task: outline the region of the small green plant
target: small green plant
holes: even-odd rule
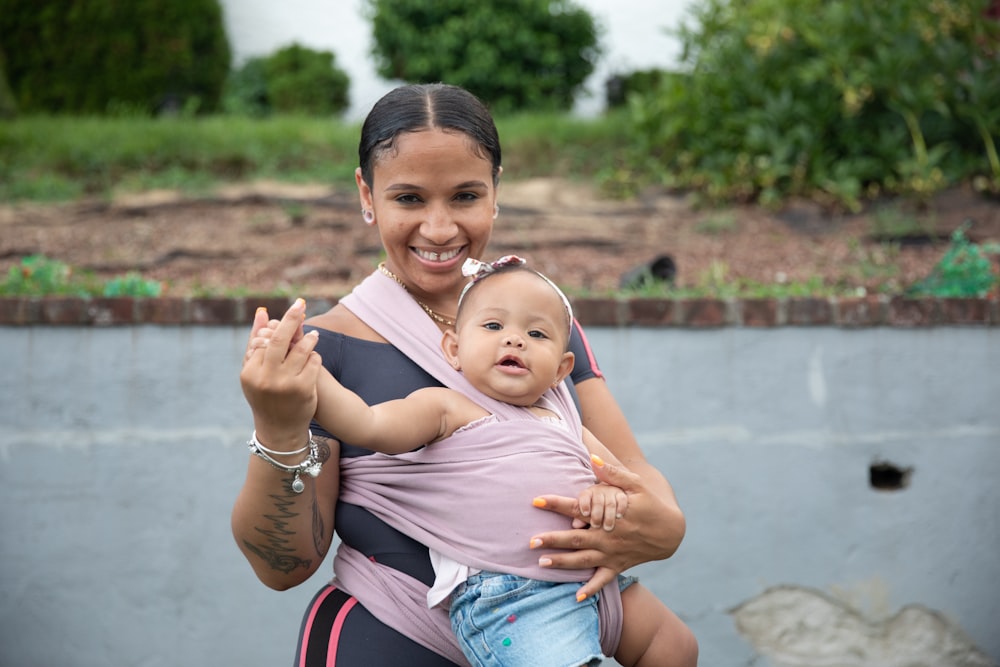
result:
[[[143,279],[136,271],[102,282],[89,272],[78,272],[64,262],[41,255],[35,254],[23,258],[19,264],[10,268],[4,280],[0,281],[0,295],[9,296],[106,296],[111,297],[126,296],[149,297],[159,296],[162,290],[162,284],[156,281]]]
[[[42,255],[32,255],[22,259],[20,265],[11,267],[6,278],[0,286],[0,294],[16,296],[71,295],[86,295],[88,290],[81,282],[81,276],[75,276],[71,268],[61,261],[50,259]]]
[[[139,273],[132,271],[122,276],[113,278],[105,283],[102,293],[104,297],[120,297],[124,296],[145,297],[158,297],[162,291],[162,285],[159,281],[144,279]]]
[[[941,259],[932,270],[929,276],[911,286],[907,292],[913,296],[968,297],[983,296],[1000,286],[1000,276],[994,271],[990,255],[1000,255],[1000,244],[978,244],[970,241],[966,236],[967,222],[953,232],[950,245]]]
[[[290,200],[282,203],[282,208],[285,214],[293,225],[300,225],[304,223],[308,215],[309,209],[304,203],[297,201]]]

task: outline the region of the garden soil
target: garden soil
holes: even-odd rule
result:
[[[765,284],[821,281],[854,289],[898,291],[927,275],[946,251],[950,234],[964,223],[973,242],[1000,242],[1000,202],[960,188],[941,193],[924,207],[888,201],[857,214],[827,211],[807,201],[794,201],[773,212],[756,206],[700,207],[691,194],[651,190],[626,201],[603,198],[591,188],[562,180],[540,179],[501,184],[501,210],[490,246],[490,255],[519,254],[574,294],[605,295],[617,289],[624,275],[659,258],[670,257],[677,286],[697,287],[743,280]],[[107,279],[133,270],[163,283],[165,295],[294,295],[332,297],[341,295],[376,266],[381,252],[376,231],[362,222],[355,190],[261,182],[226,186],[203,198],[158,191],[117,197],[110,201],[86,200],[63,204],[0,203],[0,272],[4,275],[26,255],[40,254]],[[907,233],[887,241],[884,234],[909,221]]]

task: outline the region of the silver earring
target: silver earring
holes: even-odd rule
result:
[[[499,204],[495,204],[493,214],[493,219],[497,219],[500,209]]]
[[[366,209],[362,209],[362,216],[365,223],[370,226],[375,223],[375,219],[374,212],[370,210]]]

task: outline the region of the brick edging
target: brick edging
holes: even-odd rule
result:
[[[866,327],[926,327],[948,325],[1000,326],[1000,301],[997,297],[977,298],[911,298],[899,296],[867,296],[826,298],[812,297],[769,299],[735,299],[577,298],[572,300],[577,318],[585,325],[623,327],[633,326],[682,328],[824,326],[853,328]],[[50,296],[46,297],[0,297],[0,326],[116,326],[146,324],[161,325],[240,325],[249,323],[257,306],[264,306],[274,315],[282,314],[292,301],[292,297],[217,297],[99,298]],[[309,314],[324,312],[337,302],[337,298],[307,297]]]

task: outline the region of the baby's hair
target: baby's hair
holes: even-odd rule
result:
[[[566,316],[566,335],[567,347],[572,333],[573,317],[572,307],[564,292],[550,279],[543,274],[523,264],[508,264],[483,273],[474,278],[464,289],[459,299],[456,316],[456,324],[462,317],[464,306],[468,299],[468,295],[482,283],[497,275],[518,271],[526,272],[532,274],[548,284],[559,298],[564,307],[564,312]]]

